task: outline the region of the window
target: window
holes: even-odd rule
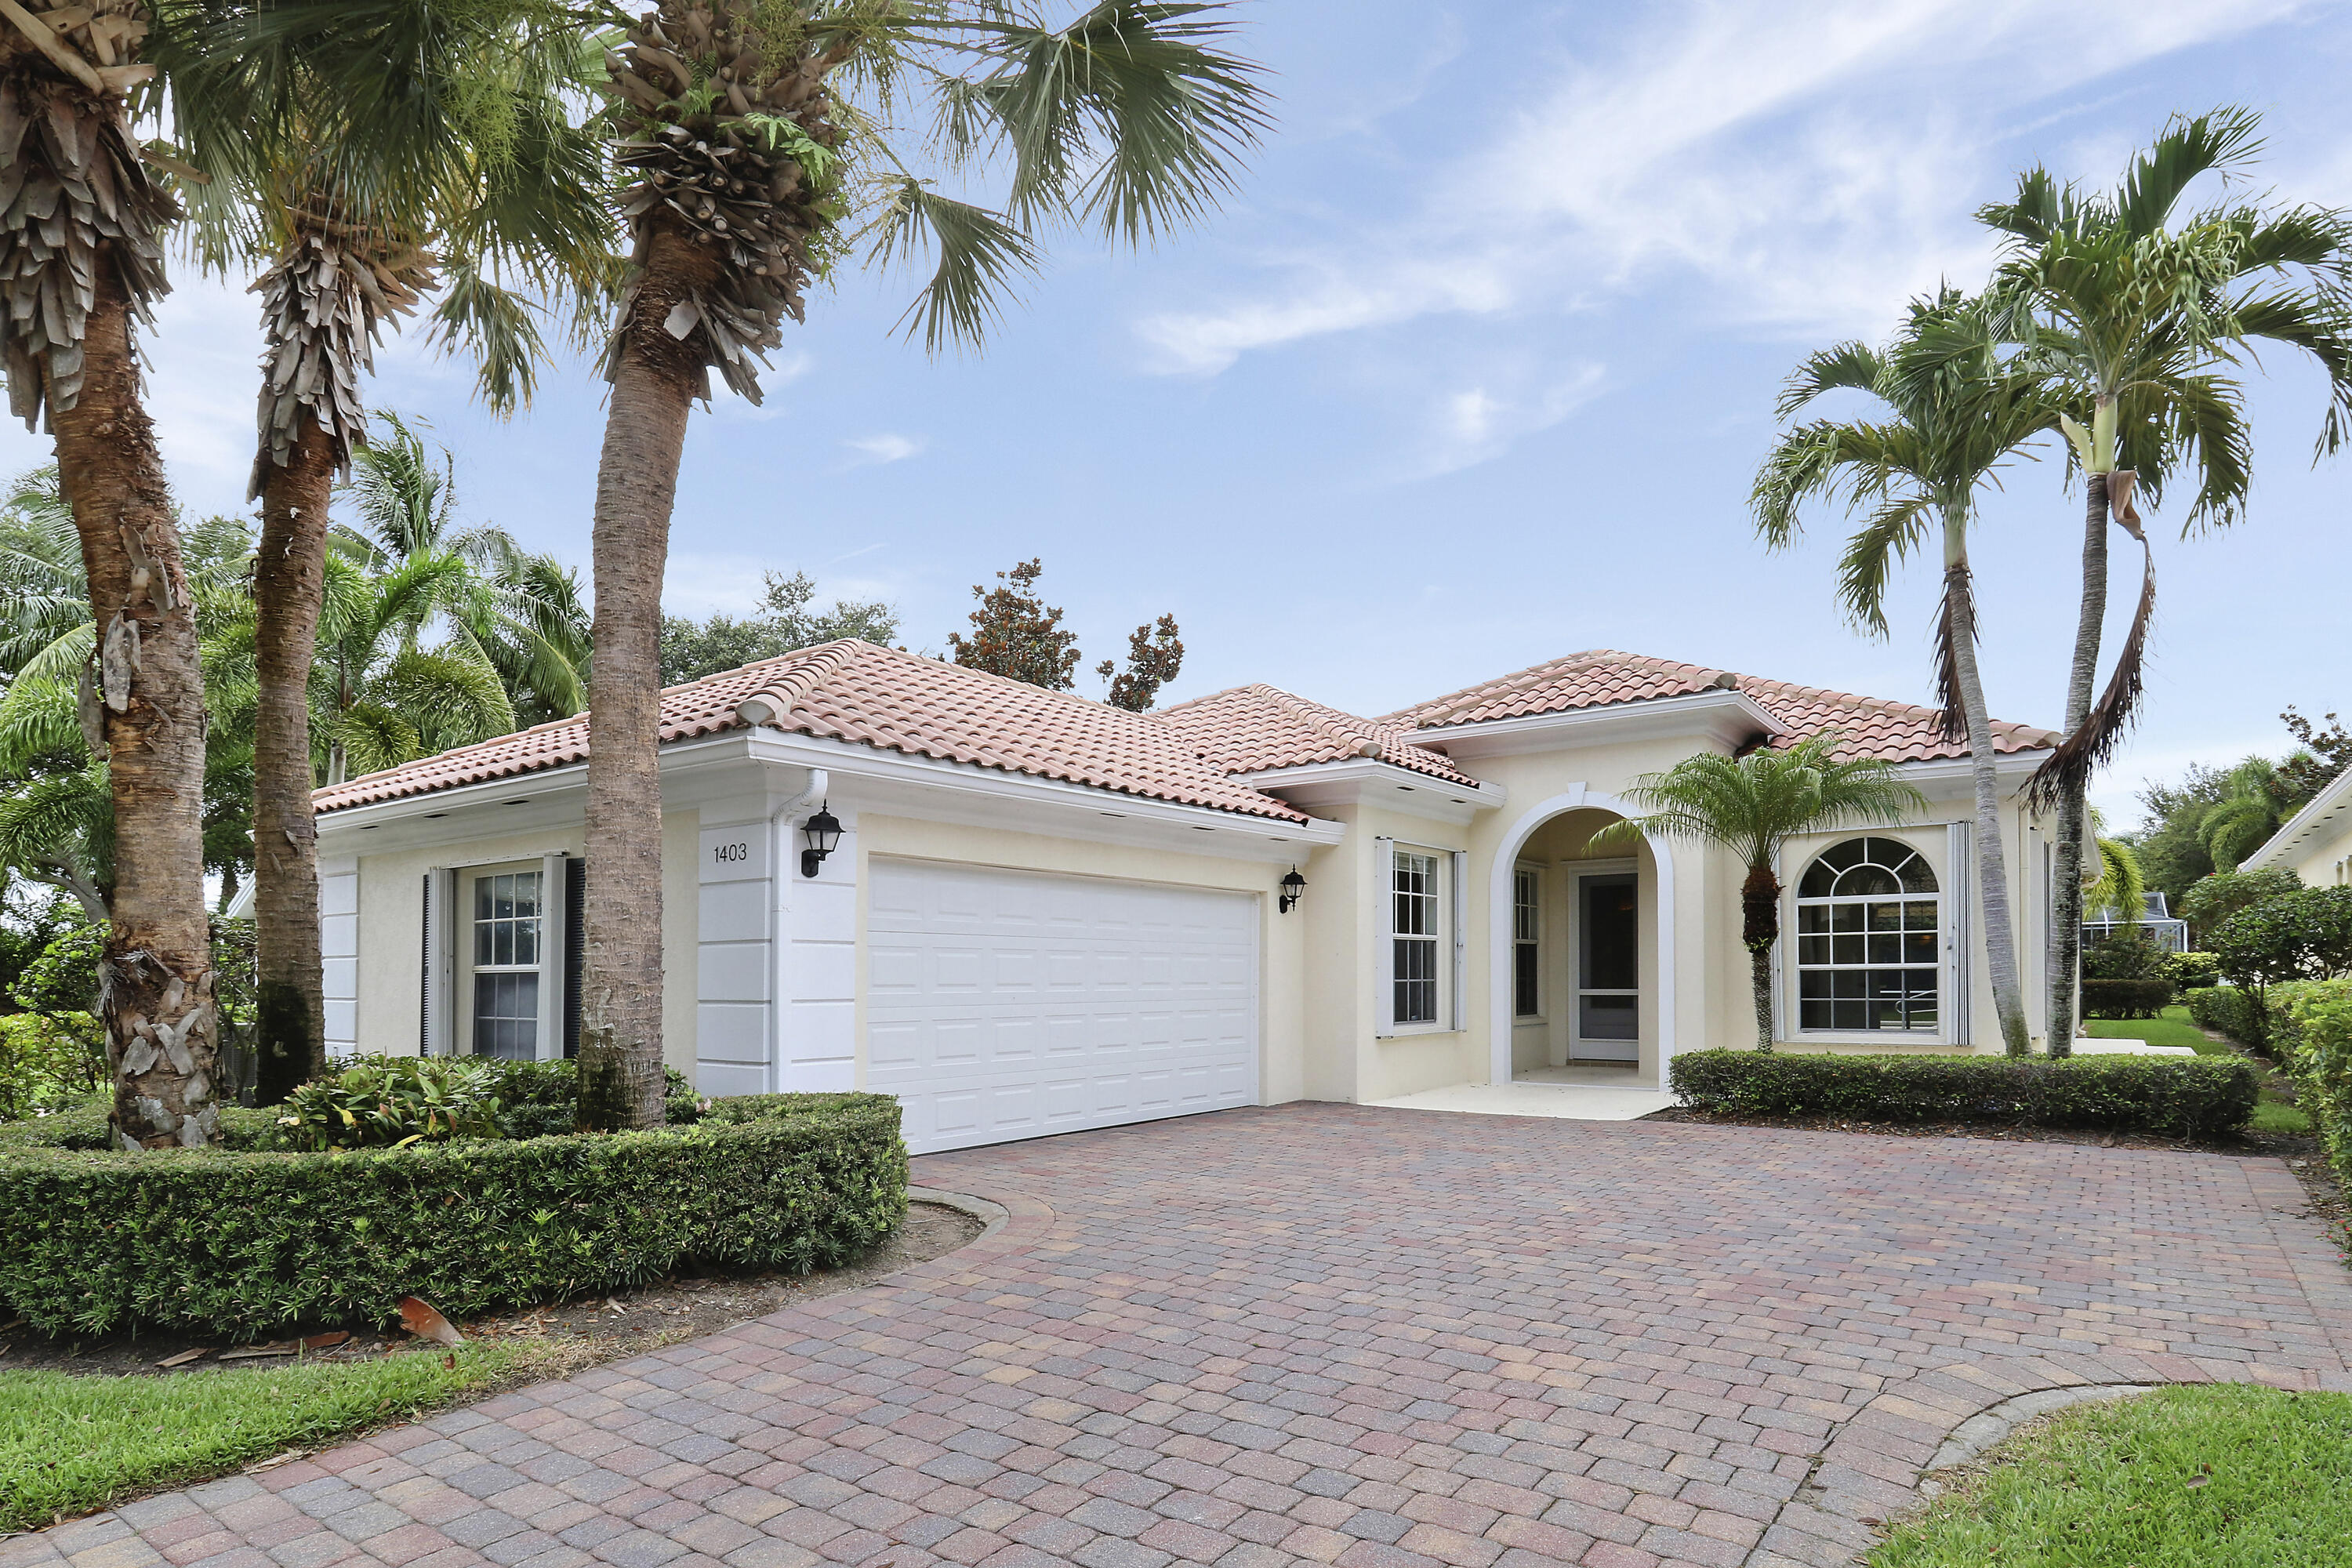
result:
[[[1436,1024],[1439,1016],[1439,882],[1436,855],[1399,847],[1394,851],[1392,880],[1394,907],[1393,942],[1393,1021],[1395,1025]]]
[[[471,909],[471,1037],[473,1055],[532,1060],[539,1057],[543,919],[541,901],[542,872],[530,870],[476,874]]]
[[[1541,1016],[1540,970],[1540,883],[1538,870],[1518,868],[1514,874],[1514,1013],[1522,1019]]]
[[[1840,843],[1815,859],[1801,879],[1798,899],[1798,954],[1800,1026],[1806,1030],[1931,1032],[1937,1028],[1941,956],[1941,914],[1937,879],[1924,858],[1908,846],[1889,837],[1862,837]]]

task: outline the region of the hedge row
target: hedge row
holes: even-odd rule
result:
[[[2160,1017],[2163,1009],[2173,1002],[2174,984],[2167,978],[2105,979],[2085,978],[2079,984],[2084,1016],[2114,1019],[2146,1019]]]
[[[2252,991],[2235,986],[2214,986],[2189,991],[2186,1000],[2192,1020],[2201,1028],[2222,1035],[2251,1047],[2260,1048],[2266,1042],[2263,1005]]]
[[[2274,1057],[2297,1081],[2297,1104],[2311,1116],[2324,1149],[2341,1184],[2352,1191],[2352,977],[2321,982],[2286,984],[2270,987]]]
[[[715,1124],[645,1132],[475,1141],[331,1153],[243,1152],[215,1149],[141,1153],[77,1152],[16,1142],[0,1147],[0,1303],[48,1333],[92,1332],[145,1323],[245,1339],[302,1322],[394,1320],[399,1298],[414,1293],[457,1318],[635,1286],[688,1266],[804,1270],[846,1261],[884,1239],[905,1215],[908,1171],[895,1099],[864,1094],[802,1097],[713,1119]]]
[[[1709,1049],[1672,1058],[1670,1084],[1687,1104],[1701,1110],[1738,1115],[1831,1115],[1881,1121],[1975,1121],[2101,1128],[2191,1136],[2237,1130],[2252,1119],[2259,1081],[2252,1065],[2238,1058],[2105,1055],[2057,1059],[1997,1057],[1853,1056]]]

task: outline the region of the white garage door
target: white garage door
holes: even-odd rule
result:
[[[1254,1104],[1257,1096],[1256,901],[1248,895],[877,858],[869,863],[866,1088],[901,1099],[907,1143],[918,1153]]]

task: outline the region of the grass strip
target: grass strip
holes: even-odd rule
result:
[[[404,1352],[360,1363],[316,1363],[184,1373],[167,1376],[90,1376],[47,1370],[0,1372],[0,1531],[30,1530],[107,1507],[146,1491],[215,1477],[290,1448],[308,1448],[513,1381],[532,1369],[534,1352],[521,1347],[470,1345],[453,1352]]]
[[[2188,1047],[2201,1055],[2228,1055],[2232,1048],[2224,1042],[2210,1039],[2190,1021],[2187,1006],[2176,1005],[2163,1008],[2161,1016],[2154,1019],[2085,1019],[2083,1028],[2094,1037],[2140,1040],[2152,1046]]]
[[[2124,1401],[2074,1407],[2020,1433],[1988,1458],[1995,1462],[1902,1526],[1867,1559],[1873,1568],[2341,1568],[2352,1552],[2352,1395],[2219,1384],[2168,1388]]]

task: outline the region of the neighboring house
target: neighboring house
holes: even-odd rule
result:
[[[2306,886],[2336,886],[2352,884],[2352,769],[2337,776],[2239,867],[2242,871],[2281,866],[2294,870]]]
[[[1734,858],[1677,841],[1593,853],[1587,840],[1622,811],[1626,781],[1706,749],[1724,752],[1835,730],[1851,750],[1896,759],[1931,804],[1916,823],[1817,837],[1790,852],[1779,990],[1782,1037],[1809,1049],[1999,1049],[1975,921],[1968,763],[1925,709],[1615,652],[1581,653],[1373,721],[1252,685],[1142,715],[855,640],[830,643],[664,693],[666,1050],[709,1093],[864,1088],[901,1097],[910,1146],[929,1151],[1244,1104],[1385,1099],[1458,1083],[1584,1076],[1655,1086],[1675,1052],[1753,1041]],[[562,1056],[576,1042],[586,720],[576,717],[318,791],[330,1040],[336,1050]],[[2029,997],[2046,933],[2047,850],[2016,794],[2053,736],[2002,724],[2000,769]],[[804,826],[822,811],[841,825],[837,847],[817,860]]]
[[[2114,906],[2103,906],[2088,910],[2082,927],[2082,941],[2086,946],[2106,941],[2119,931],[2137,931],[2160,950],[2174,952],[2189,951],[2187,921],[2169,915],[2168,896],[2159,889],[2146,891],[2139,918],[2127,921]]]

